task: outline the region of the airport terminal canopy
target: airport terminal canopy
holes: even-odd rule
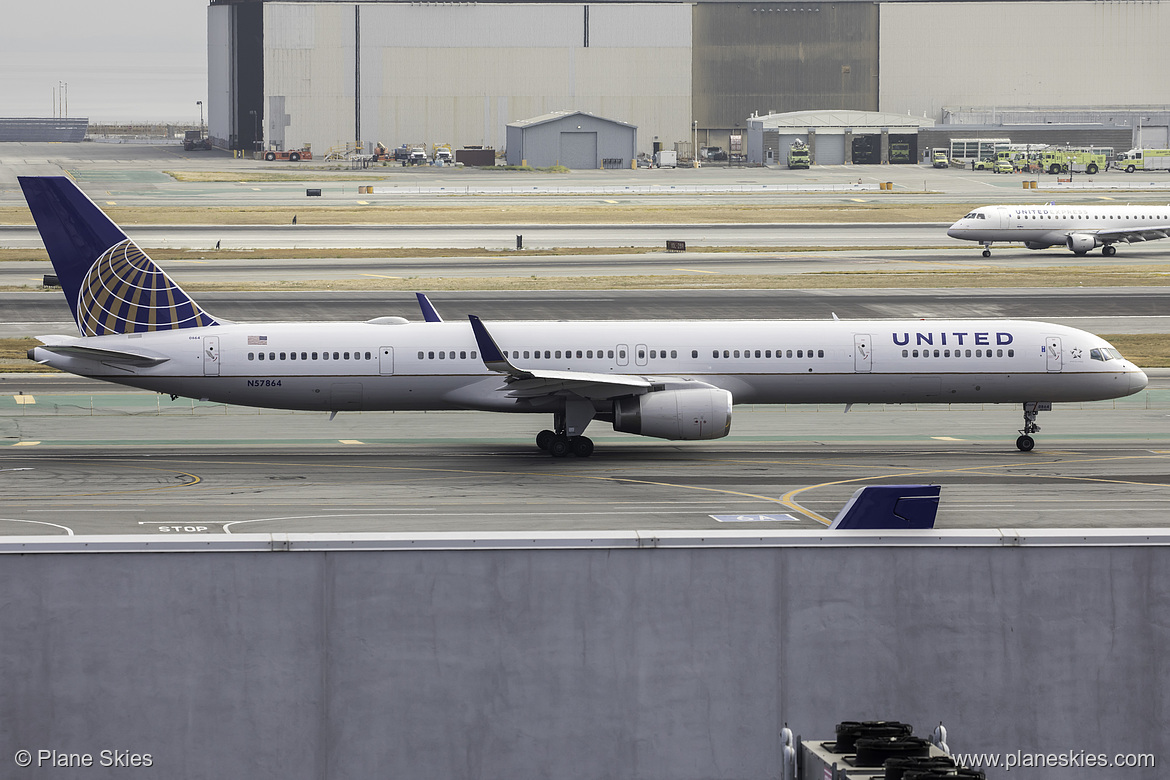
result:
[[[532,166],[545,167],[559,164],[572,169],[584,169],[604,167],[628,168],[636,155],[637,126],[622,121],[596,116],[588,112],[560,110],[507,124],[507,160],[510,165],[518,165],[525,161]]]
[[[889,162],[889,142],[911,144],[914,159],[917,153],[916,136],[921,128],[936,126],[933,119],[900,114],[839,109],[779,113],[748,117],[747,122],[748,161],[759,163],[782,163],[792,142],[799,140],[809,144],[814,163],[829,164]]]

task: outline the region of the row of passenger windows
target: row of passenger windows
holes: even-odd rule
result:
[[[449,351],[420,351],[416,354],[419,360],[427,359],[432,360],[438,359],[442,360],[449,359],[457,359],[456,351],[451,350]],[[476,359],[477,355],[476,351],[466,352],[468,351],[459,351],[458,355],[458,359],[468,359],[469,355],[471,359]]]
[[[994,350],[994,355],[992,349],[982,350],[976,348],[973,352],[970,348],[965,350],[955,349],[953,353],[953,357],[1004,357],[1006,350],[1000,349]],[[902,357],[952,357],[952,349],[921,350],[921,355],[918,349],[910,350],[902,349]],[[1007,358],[1014,357],[1014,349],[1006,349]]]
[[[1114,214],[1104,214],[1092,216],[1083,214],[1050,214],[1046,215],[1034,214],[1023,214],[1018,217],[1024,219],[1044,220],[1049,219],[1059,219],[1063,220],[1072,219],[1093,219],[1097,220],[1106,219],[1112,220],[1127,219],[1166,219],[1165,215],[1155,215],[1125,216]],[[978,216],[982,218],[983,214]]]
[[[815,350],[809,349],[786,350],[776,349],[774,358],[813,358]],[[712,358],[737,358],[741,357],[741,350],[713,350]],[[773,351],[755,349],[754,358],[773,358]],[[753,357],[753,350],[743,350],[742,355],[745,359]],[[815,358],[825,358],[824,349],[815,351]],[[697,358],[697,351],[692,355]]]
[[[373,360],[372,352],[347,352],[299,352],[299,360],[303,361],[312,360]],[[258,353],[248,352],[247,360],[271,360],[298,360],[298,352],[280,352]]]

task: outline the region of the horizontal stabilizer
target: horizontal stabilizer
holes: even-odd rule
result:
[[[113,363],[141,367],[155,366],[170,360],[169,356],[147,350],[138,350],[134,351],[92,347],[75,343],[48,343],[38,348],[55,354],[107,363]]]
[[[940,497],[941,485],[870,485],[858,489],[833,521],[829,529],[854,529],[877,530],[910,529],[930,529],[934,527]]]

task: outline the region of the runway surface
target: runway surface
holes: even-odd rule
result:
[[[429,295],[442,316],[452,321],[473,313],[490,320],[560,320],[685,318],[708,319],[831,319],[833,313],[843,319],[982,317],[1036,319],[1083,328],[1098,333],[1164,333],[1170,330],[1170,287],[1118,287],[1114,288],[961,288],[929,289],[557,291],[494,292],[480,291],[442,292]],[[422,316],[412,293],[380,291],[201,292],[195,297],[214,315],[235,321],[359,321],[392,314],[420,321]],[[5,314],[0,326],[0,338],[76,332],[62,294],[58,291],[0,292],[0,307]]]
[[[341,414],[331,423],[326,414],[284,413],[202,404],[143,393],[37,395],[35,404],[16,406],[6,394],[0,406],[0,534],[225,534],[245,532],[536,531],[611,529],[819,528],[862,484],[935,483],[943,485],[939,528],[1164,526],[1170,493],[1170,389],[1162,386],[1116,402],[1064,405],[1041,415],[1037,450],[1026,454],[1013,449],[1020,413],[1015,407],[857,406],[847,416],[841,407],[737,407],[730,438],[714,442],[661,442],[618,434],[597,422],[588,431],[598,445],[593,458],[552,459],[532,443],[545,416],[456,413]]]

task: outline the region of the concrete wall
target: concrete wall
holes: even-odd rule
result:
[[[1170,2],[1020,2],[882,3],[880,9],[880,111],[941,118],[943,107],[1026,107],[1163,106],[1170,102],[1170,82],[1152,75],[1170,71],[1170,50],[1164,45],[1165,31],[1170,28]]]
[[[1170,551],[1166,534],[1154,531],[1108,546],[1069,546],[1092,532],[1037,547],[1034,540],[974,531],[981,542],[898,547],[892,538],[860,546],[818,546],[814,534],[679,542],[642,538],[625,547],[585,537],[560,549],[0,554],[0,760],[5,778],[78,777],[76,770],[17,769],[12,759],[19,748],[93,754],[108,748],[150,754],[153,766],[134,777],[367,778],[371,777],[764,778],[779,775],[779,731],[785,722],[807,738],[831,737],[837,720],[885,718],[912,722],[921,735],[943,720],[954,751],[1144,753],[1170,758],[1164,715],[1170,707]],[[1156,768],[1104,773],[1098,769],[1029,770],[1027,778],[1156,778]],[[492,543],[444,538],[434,546],[473,547]],[[90,769],[84,777],[125,777],[126,770]],[[77,549],[102,549],[102,541],[66,540]],[[7,540],[5,553],[25,548],[21,541]]]

